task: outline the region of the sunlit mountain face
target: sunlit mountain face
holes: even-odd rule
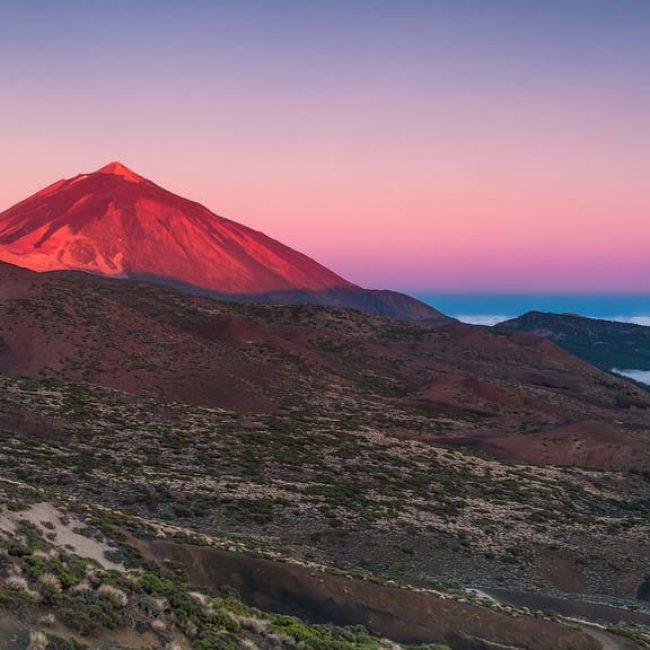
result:
[[[212,213],[201,205],[172,194],[119,163],[112,163],[97,171],[57,182],[0,215],[0,259],[37,271],[79,270],[106,275],[125,277],[147,275],[178,280],[203,288],[229,292],[251,293],[291,289],[321,290],[333,287],[352,287],[350,283],[309,258],[260,233]]]
[[[118,162],[113,162],[94,172],[58,181],[0,214],[0,260],[36,271],[80,271],[112,277],[151,280],[223,298],[285,303],[311,303],[355,308],[410,320],[445,318],[436,310],[408,296],[394,292],[366,290],[346,280],[307,256],[257,231],[215,214],[202,205],[169,192]]]

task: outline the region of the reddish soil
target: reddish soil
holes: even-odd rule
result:
[[[635,466],[639,455],[647,454],[647,446],[644,442],[608,423],[585,420],[523,436],[506,436],[490,438],[483,443],[482,448],[498,458],[515,458],[525,463],[562,465],[606,469],[625,469]]]
[[[567,599],[550,596],[534,592],[515,592],[505,589],[484,589],[489,594],[495,597],[499,601],[517,606],[528,607],[535,610],[551,611],[560,615],[570,617],[576,617],[606,625],[617,624],[621,622],[629,624],[650,625],[650,614],[574,599]]]
[[[145,283],[108,280],[81,274],[71,277],[35,273],[0,262],[0,372],[14,376],[53,377],[68,381],[85,381],[138,394],[241,411],[270,413],[289,408],[324,414],[359,411],[367,419],[373,408],[382,414],[382,428],[390,427],[383,414],[396,414],[395,433],[446,444],[468,446],[499,458],[539,464],[571,464],[597,468],[650,468],[650,392],[586,364],[550,342],[533,336],[459,325],[431,328],[352,311],[306,305],[268,306],[218,302]]]
[[[570,593],[584,593],[587,588],[586,582],[581,568],[569,554],[563,551],[537,548],[533,573],[546,584],[551,585],[563,592]]]

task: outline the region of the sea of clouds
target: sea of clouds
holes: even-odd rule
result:
[[[453,317],[464,323],[477,325],[492,326],[504,321],[518,317],[514,314],[455,314]],[[610,316],[600,317],[597,319],[631,323],[646,326],[650,326],[650,316]]]
[[[492,326],[515,317],[511,315],[497,314],[499,315],[491,314],[457,314],[451,316],[462,322],[468,324],[488,326]]]
[[[619,369],[613,368],[611,371],[622,376],[630,378],[638,382],[650,385],[650,371],[637,370],[633,369]]]

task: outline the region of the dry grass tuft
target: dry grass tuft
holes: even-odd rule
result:
[[[97,590],[97,594],[112,601],[116,606],[125,607],[129,601],[127,594],[119,588],[106,584],[101,584]]]
[[[41,574],[38,578],[38,583],[41,587],[55,591],[60,592],[62,588],[61,582],[57,576],[51,573],[45,573]]]
[[[38,631],[30,631],[30,639],[29,644],[27,650],[46,650],[48,646],[49,642],[47,635],[42,632]]]

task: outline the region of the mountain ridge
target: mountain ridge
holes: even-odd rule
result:
[[[307,256],[258,231],[216,214],[200,204],[170,192],[118,162],[112,162],[94,172],[57,181],[0,214],[0,260],[39,272],[77,271],[119,278],[145,279],[231,300],[260,302],[276,300],[281,303],[303,302],[355,308],[411,320],[424,318],[446,320],[440,312],[406,295],[368,290],[355,285]]]
[[[512,331],[526,331],[551,340],[575,355],[603,369],[610,370],[614,368],[625,369],[650,370],[650,327],[638,324],[591,318],[575,314],[559,314],[536,311],[530,311],[516,318],[505,321],[494,326],[496,329]]]

